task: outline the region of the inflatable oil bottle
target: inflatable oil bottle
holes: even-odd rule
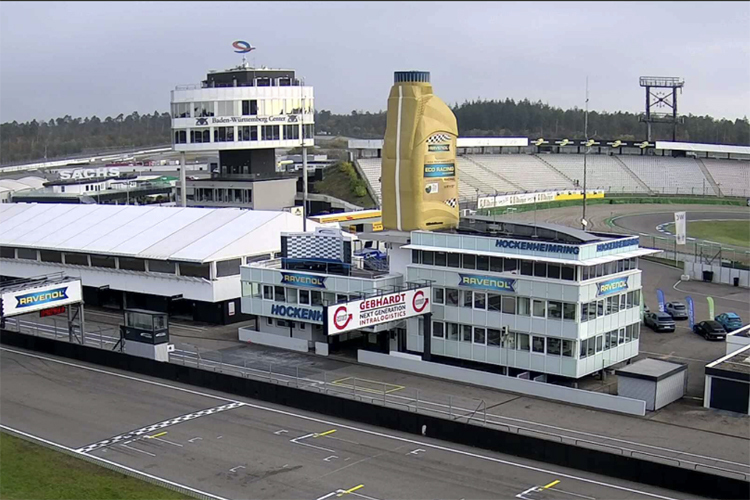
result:
[[[382,220],[384,229],[405,231],[416,230],[434,230],[458,227],[459,219],[458,194],[458,173],[456,167],[456,141],[458,134],[457,121],[451,109],[438,97],[434,95],[429,72],[415,71],[396,72],[388,101],[386,130],[382,156],[381,178],[382,196]]]

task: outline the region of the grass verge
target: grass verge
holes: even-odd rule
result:
[[[83,500],[108,500],[112,499],[155,500],[190,499],[190,497],[102,467],[86,461],[13,436],[0,431],[0,497],[4,500],[66,500],[70,499]]]
[[[687,236],[702,240],[706,240],[729,245],[746,247],[750,247],[750,223],[746,220],[726,220],[720,221],[687,221]],[[674,233],[674,224],[669,224],[663,227],[669,232]]]
[[[315,182],[312,187],[312,192],[332,196],[364,208],[375,208],[377,205],[368,192],[365,185],[365,181],[359,178],[355,168],[349,162],[343,162],[329,167],[324,170],[323,176],[323,180]]]

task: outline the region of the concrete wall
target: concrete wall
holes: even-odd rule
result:
[[[422,374],[435,377],[534,396],[538,397],[633,415],[645,416],[645,402],[637,400],[538,382],[513,378],[500,375],[419,360],[367,351],[358,350],[358,361],[361,363]]]
[[[239,328],[238,332],[240,341],[248,342],[292,350],[302,352],[308,352],[308,341],[304,339],[291,338],[273,334],[260,332],[245,328]]]
[[[692,262],[684,262],[684,273],[690,276],[690,280],[702,281],[703,277],[702,275],[704,270],[714,272],[712,283],[721,283],[733,285],[733,277],[739,277],[739,286],[744,287],[750,287],[750,271],[723,267],[716,265],[710,265]]]

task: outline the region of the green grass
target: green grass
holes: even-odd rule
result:
[[[687,236],[702,240],[706,240],[724,244],[737,246],[750,247],[750,223],[746,220],[727,220],[723,221],[687,221]],[[670,224],[663,227],[668,231],[674,234],[674,224]]]
[[[314,183],[311,192],[332,196],[364,208],[374,208],[378,206],[367,191],[365,185],[365,181],[359,178],[355,170],[351,164],[345,163],[341,164],[333,165],[324,170],[323,179]]]
[[[118,473],[83,460],[30,442],[5,433],[0,433],[0,497],[4,500],[70,500],[104,500],[115,499],[156,500],[187,499],[191,497]]]

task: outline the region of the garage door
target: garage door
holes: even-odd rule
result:
[[[712,377],[710,408],[719,409],[748,414],[748,405],[750,401],[750,383],[742,382]]]

